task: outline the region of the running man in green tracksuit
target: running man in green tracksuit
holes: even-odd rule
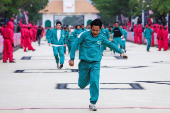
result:
[[[127,32],[123,27],[121,24],[120,26],[122,29],[124,36],[123,38],[122,36],[122,48],[126,54],[126,44],[127,36]]]
[[[102,28],[102,23],[100,19],[96,19],[91,22],[91,29],[92,30],[81,33],[75,41],[73,46],[71,49],[69,65],[74,67],[75,52],[78,45],[80,44],[79,55],[80,62],[79,63],[79,77],[78,84],[81,89],[83,89],[88,85],[90,84],[90,95],[91,95],[89,108],[94,111],[98,110],[97,109],[95,106],[96,102],[97,103],[99,95],[99,87],[100,69],[100,62],[102,58],[101,49],[101,45],[105,45],[112,49],[121,54],[121,57],[127,56],[123,54],[123,52],[114,44],[107,39],[107,38],[100,34],[101,26]]]
[[[119,28],[119,23],[117,22],[115,22],[115,27],[113,27],[111,32],[113,33],[114,43],[118,48],[118,45],[120,45],[121,50],[122,48],[122,41],[121,36],[123,36],[123,32],[121,28],[120,26]]]
[[[67,45],[66,42],[66,38],[64,32],[64,30],[61,30],[61,24],[62,26],[61,22],[57,22],[56,24],[56,28],[55,28],[51,31],[51,35],[49,39],[48,40],[49,46],[51,46],[52,44],[55,60],[56,58],[57,68],[61,69],[63,66],[65,58],[64,53],[64,47],[68,46]],[[59,65],[59,60],[58,53],[60,57],[60,68]]]
[[[106,29],[104,29],[104,25],[103,23],[101,30],[100,29],[100,34],[107,38],[109,41],[110,36],[109,31]],[[102,45],[101,50],[102,56],[103,54],[104,49],[106,52],[106,46],[104,45]]]
[[[148,25],[148,28],[145,29],[144,34],[144,39],[148,40],[147,41],[147,51],[149,52],[150,51],[151,43],[152,34],[153,30],[151,29],[151,25]]]
[[[67,33],[68,37],[68,50],[70,54],[71,49],[73,46],[75,38],[74,36],[74,32],[71,32],[71,29],[69,27],[69,32]]]

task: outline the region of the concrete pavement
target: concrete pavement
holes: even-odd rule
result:
[[[83,113],[92,112],[87,109],[88,107],[90,95],[88,89],[80,90],[77,85],[78,77],[78,73],[74,71],[78,68],[78,52],[74,67],[70,67],[68,64],[69,56],[67,53],[63,70],[58,70],[56,66],[55,60],[53,54],[52,48],[48,46],[47,42],[42,39],[42,45],[39,47],[37,43],[33,43],[33,47],[37,50],[34,52],[31,51],[27,52],[23,52],[23,49],[19,49],[18,51],[14,52],[14,57],[16,60],[16,64],[4,64],[0,61],[0,113],[69,113],[78,113],[82,112]],[[163,51],[159,52],[156,47],[152,47],[150,52],[146,52],[146,45],[138,45],[128,42],[127,45],[127,55],[129,56],[129,60],[119,59],[115,58],[114,55],[109,52],[106,52],[103,57],[101,64],[100,91],[100,95],[99,100],[97,104],[98,110],[97,112],[102,113],[104,112],[111,113],[162,113],[162,112],[166,113],[170,112],[170,65],[170,51]],[[66,85],[66,89],[57,89],[58,86],[63,84]],[[10,110],[1,110],[4,108],[13,108]],[[17,111],[12,109],[17,108]]]

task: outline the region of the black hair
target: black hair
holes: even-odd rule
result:
[[[41,26],[38,27],[41,28]]]
[[[114,24],[118,23],[119,25],[119,22],[115,22]]]
[[[48,27],[50,27],[49,25]]]
[[[68,27],[68,25],[65,26]]]
[[[57,25],[58,24],[62,25],[63,24],[59,21],[55,24]]]
[[[100,19],[97,19],[93,20],[90,24],[92,29],[93,26],[99,26],[101,30],[102,25],[102,21]]]
[[[78,26],[81,27],[80,25],[76,25],[75,29],[76,27],[76,30]]]
[[[152,24],[148,24],[149,28],[151,25]]]

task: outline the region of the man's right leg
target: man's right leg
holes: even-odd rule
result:
[[[54,46],[53,47],[53,51],[55,59],[57,64],[57,68],[59,68],[59,61],[58,52],[58,48]]]
[[[90,73],[89,69],[90,67],[90,63],[89,63],[85,61],[82,61],[82,59],[79,63],[78,68],[79,66],[79,73],[78,86],[82,89],[83,89],[88,85],[90,84]]]

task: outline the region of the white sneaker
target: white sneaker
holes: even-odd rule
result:
[[[97,111],[97,109],[95,105],[94,104],[90,104],[89,107],[89,109],[93,111]]]

